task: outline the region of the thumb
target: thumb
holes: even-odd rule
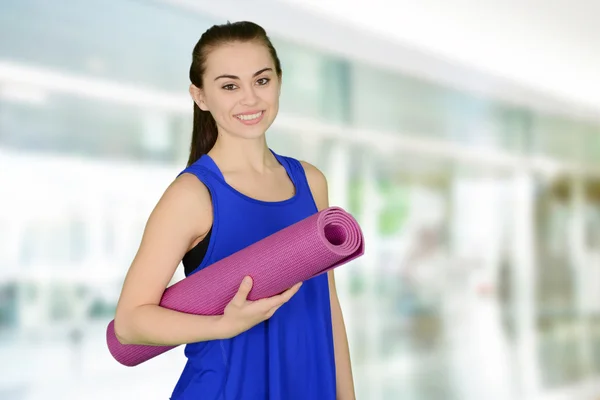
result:
[[[232,301],[240,305],[244,304],[246,302],[248,294],[249,294],[252,288],[253,284],[252,278],[248,276],[246,276],[243,280],[237,292]]]

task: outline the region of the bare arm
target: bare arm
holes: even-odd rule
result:
[[[126,276],[115,315],[115,332],[120,342],[125,344],[176,345],[222,338],[230,335],[220,316],[198,316],[169,310],[158,305],[165,290],[182,258],[194,242],[204,237],[212,224],[212,208],[209,191],[195,176],[183,174],[169,186],[150,215],[137,253]]]
[[[334,271],[329,271],[328,275],[331,307],[336,369],[336,380],[337,398],[341,400],[355,400],[355,393],[348,341],[344,320],[336,289]],[[328,188],[326,179],[322,172],[312,165],[306,162],[302,162],[315,202],[319,211],[329,207]]]

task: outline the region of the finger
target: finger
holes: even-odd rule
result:
[[[302,285],[302,282],[299,282],[286,291],[279,295],[286,302],[292,298],[299,290]]]
[[[270,309],[274,307],[277,307],[282,305],[291,299],[297,292],[300,288],[303,282],[300,282],[280,294],[264,300],[266,300],[266,307]]]
[[[242,305],[247,301],[247,298],[252,288],[252,283],[253,285],[252,279],[248,276],[246,276],[241,283],[237,292],[232,300],[235,304]]]

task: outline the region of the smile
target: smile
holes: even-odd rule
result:
[[[263,111],[259,111],[259,112],[252,114],[242,114],[236,115],[236,118],[241,119],[239,120],[250,121],[259,118],[263,113]]]
[[[252,114],[241,114],[235,115],[235,118],[246,124],[254,124],[260,121],[264,115],[264,111],[260,111]]]

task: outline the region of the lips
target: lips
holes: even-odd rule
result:
[[[263,113],[262,109],[261,111],[254,111],[235,115],[235,117],[243,121],[251,121],[257,119],[261,117]]]
[[[254,125],[259,123],[263,118],[265,114],[265,110],[261,110],[259,111],[255,111],[239,114],[234,115],[235,118],[239,121],[245,125]]]

